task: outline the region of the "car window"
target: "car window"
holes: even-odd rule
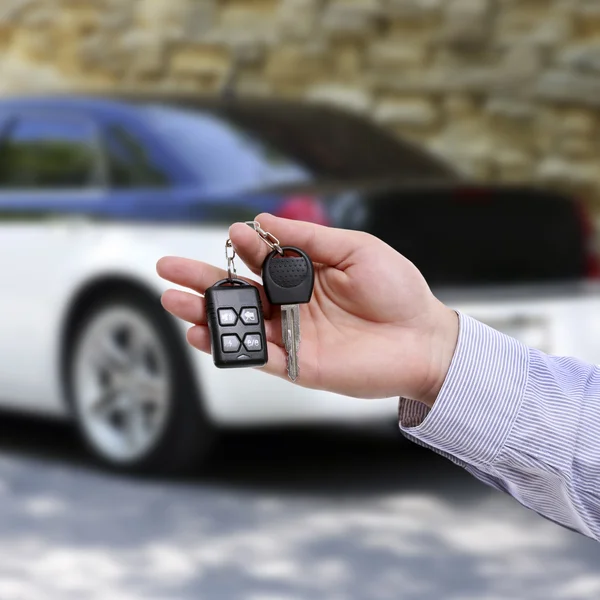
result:
[[[30,189],[43,188],[76,189],[89,187],[98,184],[98,169],[95,128],[92,123],[84,119],[58,116],[27,116],[15,119],[8,126],[0,142],[0,188],[19,188]]]
[[[363,117],[331,108],[306,105],[279,105],[271,107],[240,104],[216,110],[223,112],[230,121],[237,124],[294,159],[319,177],[327,179],[353,180],[382,177],[410,179],[454,179],[459,176],[450,166],[413,144],[400,139],[383,128]]]
[[[266,143],[256,136],[226,120],[204,111],[175,108],[162,105],[148,105],[143,108],[155,130],[190,169],[198,174],[198,177],[212,189],[227,190],[244,190],[274,185],[309,181],[310,176],[307,170],[274,147]]]
[[[169,183],[169,177],[161,166],[154,163],[143,143],[133,134],[120,125],[111,125],[106,128],[103,135],[109,184],[115,188],[154,187],[163,187]]]

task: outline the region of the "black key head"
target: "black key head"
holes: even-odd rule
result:
[[[266,295],[270,303],[276,305],[287,305],[308,303],[312,295],[314,284],[314,270],[312,262],[306,253],[300,249],[295,247],[286,246],[282,248],[284,255],[280,255],[277,250],[273,250],[265,259],[262,266],[262,278]],[[287,253],[293,253],[297,256],[288,256]]]

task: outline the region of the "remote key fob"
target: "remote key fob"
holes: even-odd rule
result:
[[[264,366],[268,359],[264,322],[261,301],[257,288],[239,279],[223,279],[206,290],[205,295],[207,320],[210,333],[213,361],[218,368],[235,368]]]

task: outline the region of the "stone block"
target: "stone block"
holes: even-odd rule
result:
[[[344,79],[351,78],[359,74],[362,69],[363,61],[363,52],[359,45],[351,43],[344,43],[332,48],[332,67],[337,77]]]
[[[441,40],[446,43],[457,48],[470,49],[481,47],[486,44],[490,37],[493,13],[491,0],[448,0],[444,6],[444,19],[441,34]]]
[[[99,22],[99,28],[108,32],[114,33],[131,28],[133,25],[133,4],[128,2],[115,2],[113,1],[106,10],[100,15]]]
[[[319,44],[301,46],[289,45],[278,47],[269,53],[266,61],[265,74],[268,81],[276,82],[299,83],[308,83],[320,78],[327,72],[332,60],[330,53],[326,52],[326,47]]]
[[[558,147],[561,156],[578,161],[596,158],[600,150],[598,142],[589,138],[577,137],[568,136],[559,140]]]
[[[563,117],[559,124],[560,131],[562,135],[596,138],[596,134],[598,127],[598,121],[594,111],[579,109],[570,109]]]
[[[386,126],[418,128],[429,128],[433,126],[437,123],[439,115],[439,111],[431,101],[423,99],[398,99],[396,100],[383,100],[376,105],[374,112],[374,119],[378,122]]]
[[[550,185],[566,185],[574,187],[598,187],[600,183],[600,174],[598,170],[596,161],[586,162],[573,161],[559,156],[552,156],[545,159],[539,164],[535,172],[535,179],[542,183]]]
[[[204,0],[200,1],[188,2],[184,15],[184,21],[182,24],[182,30],[183,38],[191,42],[201,41],[204,35],[216,27],[218,18],[217,9],[214,0]]]
[[[305,97],[308,101],[333,105],[358,113],[366,113],[371,109],[372,103],[372,97],[367,91],[359,87],[347,86],[341,84],[326,83],[314,85],[308,88]]]
[[[250,29],[267,25],[275,29],[278,4],[278,0],[229,0],[231,1],[221,3],[218,15],[218,20],[221,27],[236,29]]]
[[[508,86],[508,82],[504,74],[500,69],[493,67],[474,67],[462,69],[459,68],[447,71],[442,81],[442,90],[454,91],[460,91],[479,94],[491,92],[504,89]]]
[[[427,56],[428,48],[423,44],[408,43],[401,39],[392,38],[376,41],[370,45],[367,54],[367,63],[370,68],[382,71],[390,71],[417,66],[424,64]]]
[[[2,64],[2,76],[0,80],[0,93],[16,92],[51,91],[71,88],[74,83],[55,66],[32,63],[21,56],[11,52],[3,57]]]
[[[382,9],[380,3],[375,0],[362,2],[357,0],[355,1],[334,0],[325,9],[321,18],[321,25],[324,30],[335,36],[365,37],[374,32],[378,21],[382,16]]]
[[[563,103],[570,103],[581,104],[594,107],[600,107],[600,78],[591,75],[574,73],[565,70],[555,69],[542,74],[536,84],[534,91],[535,95],[538,99]]]
[[[486,103],[485,110],[488,115],[493,118],[517,122],[521,124],[530,122],[536,117],[536,105],[530,101],[527,101],[511,97],[501,97],[497,98],[492,98]]]
[[[570,1],[572,14],[578,18],[583,20],[596,19],[600,19],[600,5],[597,0],[579,0],[576,2]],[[568,0],[564,1],[566,5]]]
[[[40,32],[35,30],[22,28],[14,30],[10,43],[10,52],[19,55],[26,59],[34,61],[37,60],[47,60],[49,56],[53,55],[56,45],[52,32],[48,30]]]
[[[22,13],[22,16],[19,21],[20,25],[30,28],[45,28],[50,26],[57,20],[57,9],[51,6],[35,5]]]
[[[505,78],[516,83],[520,81],[529,81],[543,70],[543,54],[540,48],[525,41],[522,41],[508,49],[501,64],[501,68]]]
[[[315,33],[317,26],[320,9],[320,0],[282,0],[277,12],[276,23],[279,32],[285,39],[292,40],[301,40],[311,38]]]
[[[6,24],[19,23],[25,12],[30,6],[34,6],[37,0],[2,0],[0,11],[0,23]]]
[[[585,73],[600,73],[600,41],[577,44],[566,48],[559,53],[557,60],[558,64],[565,68]]]
[[[252,28],[240,29],[229,27],[220,27],[212,29],[199,37],[199,43],[217,46],[223,46],[231,49],[242,48],[254,48],[253,52],[262,52],[267,47],[275,47],[281,42],[276,31],[268,24],[264,24],[261,26],[253,26]]]
[[[442,103],[444,113],[448,120],[452,121],[455,120],[471,119],[480,112],[478,104],[472,96],[454,93],[446,96]]]
[[[459,135],[443,132],[440,136],[434,139],[429,145],[430,150],[456,168],[466,177],[475,180],[483,181],[490,180],[493,175],[493,148],[491,142],[475,132],[459,132]]]
[[[145,75],[156,74],[162,72],[166,65],[166,60],[164,44],[156,35],[155,33],[147,30],[133,29],[125,34],[121,39],[120,46],[126,54],[128,58],[128,70],[136,73]]]
[[[95,34],[85,37],[80,43],[78,47],[78,55],[79,61],[84,69],[100,69],[118,77],[122,76],[128,68],[128,58],[120,45],[113,43],[111,39],[101,34]]]
[[[262,77],[252,76],[247,77],[242,74],[239,78],[239,80],[235,82],[234,89],[234,94],[243,97],[268,97],[273,95],[273,90],[271,86],[268,82],[264,81]]]
[[[501,41],[509,41],[528,39],[540,27],[553,21],[555,24],[560,22],[565,23],[569,20],[559,11],[558,13],[551,8],[549,0],[538,0],[531,2],[521,0],[516,2],[505,2],[500,5],[496,18],[496,30]]]
[[[230,62],[230,53],[221,47],[193,45],[189,44],[173,49],[170,58],[170,70],[177,75],[207,76],[222,75],[227,72]]]
[[[545,18],[538,23],[530,34],[525,33],[530,43],[538,45],[547,48],[554,48],[564,46],[572,36],[573,32],[573,23],[571,19],[558,17],[554,18]]]
[[[386,16],[393,19],[397,19],[408,22],[418,22],[429,21],[440,15],[443,4],[443,0],[385,0],[383,5]]]
[[[517,149],[508,148],[500,150],[494,154],[493,162],[493,166],[500,180],[504,182],[523,182],[530,181],[535,171],[535,162],[532,156]]]
[[[134,13],[136,21],[144,27],[154,30],[160,30],[167,26],[177,25],[182,26],[187,15],[188,0],[138,0],[135,5]]]

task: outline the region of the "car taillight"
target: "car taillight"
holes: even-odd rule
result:
[[[583,239],[585,254],[585,273],[587,278],[592,279],[600,279],[600,258],[598,254],[596,228],[590,212],[585,205],[583,201],[578,201],[577,204],[579,216],[582,228]]]
[[[285,199],[277,211],[275,211],[276,216],[290,219],[310,222],[323,225],[329,225],[330,221],[324,205],[319,199],[313,196],[297,195]]]

